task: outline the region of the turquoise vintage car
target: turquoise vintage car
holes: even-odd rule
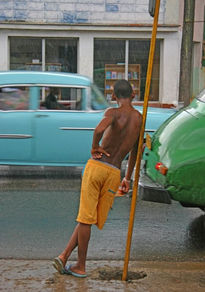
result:
[[[103,116],[104,111],[109,105],[102,94],[89,78],[76,74],[63,73],[12,71],[7,72],[0,72],[0,164],[9,165],[33,165],[56,166],[81,166],[85,164],[90,155],[91,142],[94,129]],[[146,131],[152,134],[160,125],[165,120],[176,111],[169,109],[163,109],[149,108],[146,127]]]
[[[182,109],[162,124],[153,136],[152,141],[148,140],[148,144],[144,154],[144,157],[146,161],[145,172],[140,181],[140,196],[145,200],[168,203],[171,203],[171,199],[176,200],[186,207],[199,207],[205,211],[205,181],[204,177],[205,171],[205,89],[196,97],[188,107]]]

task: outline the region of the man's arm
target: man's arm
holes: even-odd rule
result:
[[[133,171],[133,170],[135,166],[137,154],[138,146],[138,141],[130,152],[129,158],[128,161],[128,167],[127,172],[125,176],[126,180],[130,181]]]
[[[137,129],[138,135],[136,142],[129,154],[128,165],[127,172],[121,183],[120,189],[123,193],[127,193],[129,191],[131,178],[133,170],[135,166],[137,155],[138,150],[139,138],[142,122],[142,116],[143,115],[139,114],[138,121]]]
[[[100,122],[95,129],[93,136],[93,139],[91,153],[93,158],[101,158],[103,153],[104,154],[107,156],[110,156],[109,153],[108,153],[99,145],[100,141],[101,140],[106,129],[112,124],[113,120],[113,109],[108,109],[105,113],[104,117],[103,118]]]
[[[133,170],[135,166],[137,154],[138,146],[138,141],[137,141],[134,146],[132,150],[130,151],[129,156],[128,162],[128,166],[126,174],[121,183],[120,189],[123,193],[127,193],[129,191],[131,178]]]

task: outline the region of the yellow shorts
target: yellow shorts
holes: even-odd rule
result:
[[[120,170],[104,163],[96,160],[91,159],[87,162],[83,176],[81,188],[81,196],[80,201],[79,212],[76,220],[81,223],[90,224],[96,224],[99,229],[102,229],[107,218],[109,211],[112,206],[114,199],[116,193],[120,184]]]

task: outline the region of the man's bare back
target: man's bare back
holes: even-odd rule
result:
[[[139,134],[139,130],[141,123],[141,114],[136,110],[129,104],[121,105],[122,107],[109,109],[105,115],[111,115],[113,120],[111,124],[105,131],[102,140],[101,144],[102,148],[110,154],[110,157],[103,154],[100,160],[111,164],[119,168],[121,167],[121,164],[126,155],[129,153],[136,144]]]
[[[93,158],[105,162],[109,163],[116,167],[120,168],[123,160],[128,153],[132,152],[131,154],[133,162],[131,162],[131,171],[134,166],[134,159],[136,158],[138,138],[142,121],[142,116],[138,111],[134,109],[131,102],[134,94],[130,85],[126,80],[120,80],[115,84],[113,96],[117,103],[119,108],[110,108],[105,112],[104,117],[98,125],[94,131],[92,148],[91,153]],[[98,144],[102,138],[101,145]]]

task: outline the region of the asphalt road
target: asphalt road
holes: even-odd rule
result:
[[[65,246],[70,235],[75,225],[75,220],[78,208],[82,168],[55,168],[33,167],[0,167],[0,258],[31,259],[50,259],[58,255]],[[205,261],[205,214],[199,209],[182,207],[176,202],[170,205],[139,201],[137,203],[131,251],[131,259],[136,260],[195,261]],[[103,230],[99,231],[94,225],[92,229],[92,234],[88,254],[88,260],[119,260],[124,258],[131,199],[131,197],[125,196],[116,199]],[[77,258],[75,251],[71,259]]]

